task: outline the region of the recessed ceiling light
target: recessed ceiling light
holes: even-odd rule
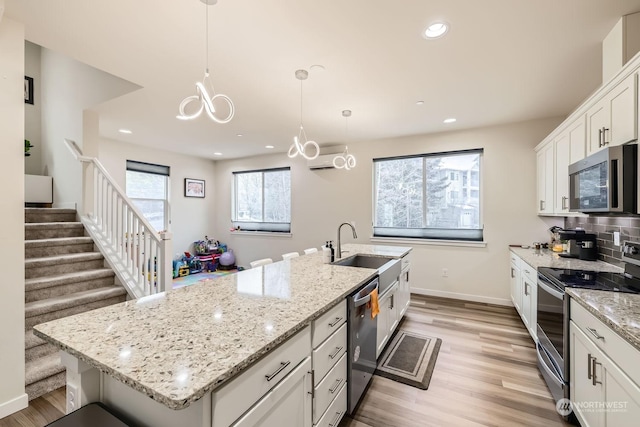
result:
[[[424,37],[428,39],[434,39],[439,38],[446,34],[449,28],[448,24],[444,22],[435,22],[430,24],[424,32]]]
[[[272,145],[266,145],[265,148],[269,149],[273,149],[275,147]]]
[[[119,132],[125,134],[132,134],[132,131],[128,129],[119,129]]]
[[[444,120],[443,123],[447,124],[456,122],[458,120],[455,118],[448,118]]]
[[[240,137],[244,136],[242,135],[244,134],[239,133],[235,136]]]
[[[423,105],[425,102],[421,100],[419,101],[418,102],[417,100],[416,105]]]
[[[216,153],[212,153],[217,156],[221,156],[223,154],[219,152],[214,152]]]

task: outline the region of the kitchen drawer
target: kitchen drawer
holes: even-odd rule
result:
[[[308,326],[282,344],[221,388],[212,392],[212,425],[228,426],[248,409],[292,371],[307,357],[311,355],[310,336],[310,327]]]
[[[318,384],[346,351],[347,341],[347,324],[343,323],[339,330],[336,332],[316,349],[313,352],[314,386]]]
[[[571,300],[570,312],[571,319],[580,330],[599,348],[625,372],[637,385],[640,385],[640,366],[637,362],[640,358],[640,352],[623,338],[574,300]]]
[[[522,274],[523,274],[528,278],[531,283],[537,284],[537,279],[538,275],[537,273],[537,269],[532,267],[524,261],[520,260],[520,266]]]
[[[343,354],[339,361],[334,367],[314,389],[314,395],[313,420],[316,424],[337,395],[339,395],[340,388],[346,383],[347,377],[347,355]]]
[[[313,326],[312,339],[312,347],[316,348],[327,338],[334,332],[340,328],[342,324],[346,322],[347,313],[346,298],[317,319],[313,321],[312,328]]]
[[[512,252],[510,252],[510,257],[511,261],[515,263],[520,266],[521,263],[523,262],[520,257],[515,254]]]
[[[405,270],[404,269],[409,267],[410,265],[410,253],[408,253],[403,257],[401,259],[401,269]]]
[[[337,396],[315,426],[316,427],[337,427],[345,414],[347,409],[347,386],[344,384]]]

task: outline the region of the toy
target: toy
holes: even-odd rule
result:
[[[186,265],[182,265],[181,267],[180,265],[178,272],[178,276],[181,277],[188,276],[189,274],[189,267]]]

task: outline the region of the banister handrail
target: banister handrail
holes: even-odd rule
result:
[[[80,217],[86,229],[124,287],[135,298],[170,289],[172,284],[171,235],[168,231],[156,231],[143,214],[114,180],[97,158],[84,155],[80,147],[73,140],[65,139],[64,141],[74,158],[83,164],[83,178],[82,182],[83,204]]]

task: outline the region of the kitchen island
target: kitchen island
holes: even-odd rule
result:
[[[71,411],[93,401],[103,401],[137,424],[150,426],[193,425],[211,426],[216,399],[212,395],[284,343],[306,333],[312,321],[343,301],[346,296],[375,276],[377,270],[323,264],[321,253],[283,261],[179,289],[146,297],[36,326],[35,334],[59,347],[63,352],[63,361],[67,367],[67,410]],[[359,254],[400,258],[412,249],[371,245],[344,245],[344,256]]]

